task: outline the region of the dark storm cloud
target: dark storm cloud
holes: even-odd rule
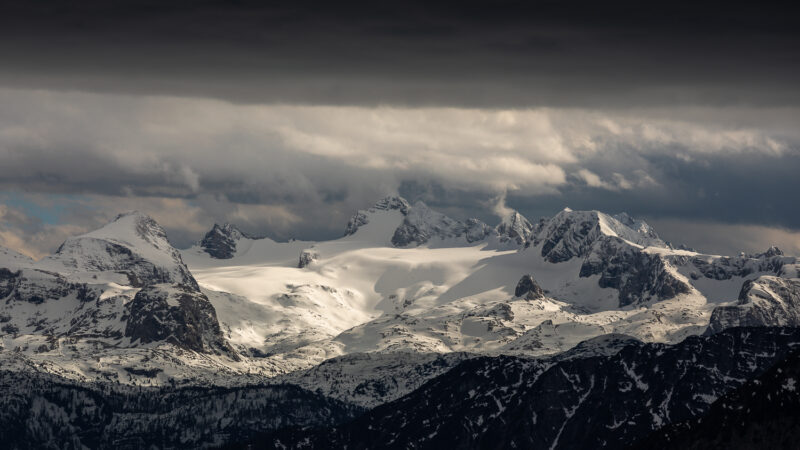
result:
[[[461,2],[443,5],[430,2],[290,2],[278,7],[260,2],[183,1],[171,2],[31,2],[4,2],[0,14],[0,82],[6,86],[85,89],[98,91],[209,96],[245,102],[297,102],[319,104],[373,104],[515,106],[549,105],[586,106],[611,106],[685,104],[796,104],[800,101],[798,35],[794,16],[776,5],[709,4],[666,2]]]
[[[737,247],[736,238],[756,234],[795,244],[800,215],[792,205],[800,165],[800,83],[799,39],[794,15],[777,5],[691,4],[640,2],[462,2],[450,5],[421,2],[292,2],[279,6],[247,1],[0,2],[0,243],[38,255],[53,249],[63,237],[95,227],[124,209],[140,209],[157,217],[177,245],[187,246],[216,221],[233,221],[250,232],[278,237],[327,238],[338,236],[351,213],[392,192],[423,201],[460,219],[476,216],[490,223],[509,205],[533,219],[554,214],[563,207],[633,213],[664,225],[668,240],[690,233],[688,244],[716,241],[716,249],[753,249],[765,242]],[[58,221],[41,218],[41,210],[58,207]],[[729,239],[709,239],[723,228]]]

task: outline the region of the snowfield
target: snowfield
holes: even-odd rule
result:
[[[646,224],[623,213],[614,217],[600,212],[564,210],[554,217],[533,223],[515,211],[493,228],[475,219],[463,222],[441,215],[420,202],[413,204],[391,196],[354,215],[341,239],[322,242],[297,241],[281,242],[246,235],[230,225],[217,226],[198,244],[183,251],[173,249],[159,225],[140,213],[126,213],[102,229],[67,240],[57,253],[38,262],[4,249],[0,253],[0,358],[8,367],[29,367],[78,379],[103,379],[138,384],[192,383],[241,384],[270,378],[304,380],[312,368],[327,360],[366,362],[372,371],[386,378],[419,355],[420,368],[435,355],[457,354],[436,370],[419,370],[434,373],[470,355],[510,354],[536,357],[564,352],[584,341],[604,335],[626,335],[642,341],[673,343],[706,331],[715,309],[727,312],[719,328],[738,320],[753,325],[781,310],[787,325],[800,320],[796,310],[797,259],[772,248],[763,254],[726,257],[670,247]],[[520,293],[518,284],[524,275],[531,275],[536,293]],[[767,301],[762,299],[768,280],[761,277],[780,278]],[[426,377],[418,376],[391,395],[397,395],[422,383]],[[746,294],[740,295],[744,284],[758,282]],[[740,312],[754,308],[768,312],[756,315]],[[354,386],[339,386],[337,392],[346,392]],[[364,353],[384,356],[364,359]]]

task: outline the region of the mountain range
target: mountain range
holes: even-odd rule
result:
[[[462,448],[623,448],[645,438],[680,440],[678,433],[697,433],[703,414],[723,414],[715,402],[734,394],[789,357],[800,340],[794,327],[800,326],[800,261],[773,247],[759,254],[712,255],[664,242],[650,225],[629,215],[565,209],[552,217],[533,221],[512,210],[495,227],[476,219],[456,220],[419,203],[392,196],[352,215],[340,239],[318,242],[294,240],[285,243],[246,233],[231,224],[215,225],[196,245],[180,251],[171,245],[163,228],[144,213],[126,212],[96,231],[67,239],[54,254],[37,261],[0,247],[0,356],[4,410],[0,424],[15,433],[0,438],[18,448],[262,445],[433,448],[448,442]],[[201,420],[188,413],[201,405],[210,415]],[[613,405],[599,416],[600,405]]]

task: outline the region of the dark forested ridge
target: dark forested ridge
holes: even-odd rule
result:
[[[54,376],[19,372],[0,371],[0,441],[3,449],[31,449],[192,448],[222,445],[232,440],[240,440],[267,431],[289,426],[335,425],[362,413],[362,409],[289,385],[228,388],[218,387],[150,388],[108,384],[72,383]]]
[[[614,355],[566,359],[536,360],[512,357],[485,357],[468,360],[401,399],[378,407],[348,423],[329,429],[282,429],[247,443],[259,449],[286,446],[292,448],[490,448],[557,448],[570,449],[625,448],[668,424],[697,418],[707,413],[714,400],[732,391],[784,359],[800,342],[800,330],[791,328],[738,328],[712,336],[691,337],[676,345],[633,343]]]

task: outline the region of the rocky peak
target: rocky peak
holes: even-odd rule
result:
[[[623,225],[637,233],[643,237],[658,240],[660,239],[655,230],[648,224],[644,221],[635,219],[625,212],[624,212],[611,216]]]
[[[731,327],[800,326],[800,279],[794,278],[784,278],[767,275],[743,282],[736,305],[722,306],[717,307],[713,310],[708,329],[708,333],[715,333]]]
[[[464,224],[465,230],[465,237],[467,242],[470,243],[482,241],[492,234],[493,229],[485,223],[476,218],[471,218],[466,220]]]
[[[541,255],[549,262],[556,263],[566,261],[574,257],[582,257],[587,255],[596,239],[602,235],[598,213],[594,211],[583,211],[575,212],[567,207],[545,224],[534,239],[534,246],[541,245]]]
[[[404,216],[408,215],[411,206],[404,198],[397,196],[387,196],[379,201],[369,209],[365,210],[360,210],[349,220],[345,230],[344,236],[349,236],[355,234],[361,227],[370,223],[370,216],[383,211],[398,211]]]
[[[784,254],[785,253],[776,246],[771,246],[767,251],[754,255],[755,258],[769,258],[777,256],[783,256]]]
[[[523,216],[518,211],[514,211],[505,217],[495,229],[501,242],[514,241],[518,245],[522,245],[526,243],[533,234],[534,226]]]
[[[402,197],[396,196],[388,196],[378,201],[371,209],[378,210],[399,210],[403,215],[407,215],[411,207],[408,201]]]
[[[462,223],[431,209],[423,201],[417,201],[408,211],[402,224],[396,229],[391,241],[394,246],[399,247],[405,247],[413,244],[420,245],[427,243],[433,237],[444,239],[458,237],[464,233],[465,227]]]
[[[251,238],[236,227],[236,226],[229,223],[222,224],[224,225],[215,224],[211,230],[204,236],[200,243],[200,247],[207,253],[214,258],[221,259],[228,259],[233,257],[236,252],[237,243],[241,238]]]
[[[596,240],[611,238],[618,238],[636,245],[666,247],[666,243],[659,239],[654,230],[644,222],[635,220],[626,214],[618,215],[621,220],[597,211],[576,211],[566,208],[537,228],[533,242],[535,246],[541,245],[541,254],[547,261],[555,263],[566,261],[574,257],[586,257]]]
[[[300,252],[298,263],[298,268],[305,268],[320,257],[318,253],[314,248],[308,248],[310,249],[305,249]]]
[[[532,300],[538,299],[544,297],[544,292],[532,276],[526,273],[519,281],[515,289],[515,297],[524,297],[525,299]]]
[[[145,287],[138,292],[130,303],[126,305],[128,317],[125,333],[131,340],[146,343],[164,341],[183,348],[203,353],[223,354],[238,359],[235,353],[224,338],[218,322],[215,310],[206,296],[197,290],[186,286],[157,284]]]
[[[127,275],[131,285],[140,286],[157,283],[175,283],[196,286],[196,282],[182,260],[180,254],[169,242],[165,231],[155,220],[143,213],[134,211],[121,214],[102,228],[79,236],[68,238],[59,248],[55,254],[46,258],[41,263],[42,267],[61,272],[65,269],[69,272],[113,272]]]

